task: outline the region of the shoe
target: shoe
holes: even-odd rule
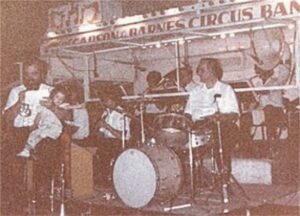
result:
[[[22,157],[29,158],[30,156],[30,151],[26,149],[23,149],[19,154],[18,152],[17,156]]]

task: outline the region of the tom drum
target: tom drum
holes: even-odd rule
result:
[[[158,116],[154,119],[154,123],[153,127],[156,128],[155,138],[157,142],[169,147],[174,147],[178,149],[182,148],[186,144],[188,143],[188,131],[190,131],[192,125],[191,121],[184,116],[179,114],[173,113],[166,113],[168,114],[163,114]]]

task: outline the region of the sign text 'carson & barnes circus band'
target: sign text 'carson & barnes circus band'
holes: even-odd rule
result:
[[[157,20],[145,20],[141,22],[133,24],[128,23],[121,26],[116,25],[114,28],[108,27],[96,30],[86,33],[79,33],[72,35],[65,34],[66,37],[61,37],[53,40],[57,40],[54,46],[66,46],[70,45],[94,43],[123,38],[132,38],[145,35],[149,35],[159,33],[165,33],[178,30],[187,29],[193,29],[198,28],[199,30],[209,28],[222,27],[222,25],[241,24],[254,20],[273,18],[285,18],[299,16],[300,14],[300,5],[299,0],[283,1],[274,0],[276,1],[270,1],[256,2],[239,5],[239,7],[232,7],[227,9],[221,8],[214,8],[214,10],[197,14],[196,11],[189,13],[181,14],[174,16],[164,17]]]

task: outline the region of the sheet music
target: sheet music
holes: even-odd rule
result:
[[[49,92],[46,88],[45,90],[31,90],[26,92],[25,95],[25,103],[32,105],[33,107],[38,106],[40,106],[40,101],[44,99],[43,98],[49,97]]]

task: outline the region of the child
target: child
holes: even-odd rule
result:
[[[65,104],[66,94],[65,90],[61,87],[56,87],[51,91],[50,96],[48,101],[43,101],[41,104],[43,105],[39,111],[34,121],[34,125],[32,126],[31,131],[27,139],[24,149],[16,155],[18,156],[27,158],[30,157],[30,151],[35,149],[37,144],[42,140],[46,138],[57,139],[62,132],[63,126],[62,122],[70,118],[69,117],[67,111],[62,108]]]

